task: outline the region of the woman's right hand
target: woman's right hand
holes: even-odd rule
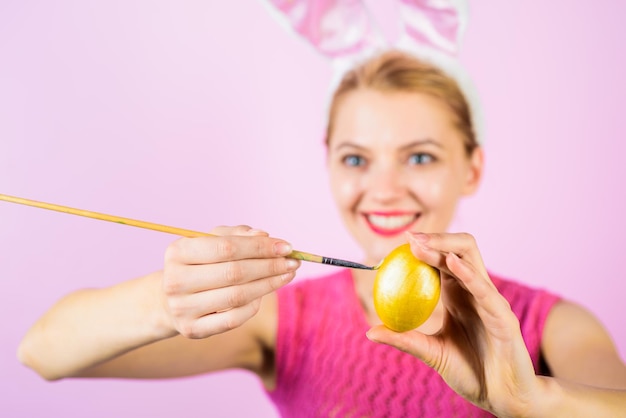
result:
[[[292,252],[292,246],[284,240],[271,237],[265,232],[245,226],[227,227],[223,226],[210,231],[213,236],[194,238],[182,238],[172,243],[166,251],[163,278],[164,307],[172,325],[172,330],[188,338],[203,338],[237,328],[257,313],[263,296],[276,290],[292,280],[300,264],[298,260],[284,257]]]

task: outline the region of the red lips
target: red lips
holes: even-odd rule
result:
[[[419,217],[419,213],[402,211],[391,211],[387,212],[369,212],[363,214],[366,222],[372,231],[381,236],[391,236],[400,234],[410,229]]]

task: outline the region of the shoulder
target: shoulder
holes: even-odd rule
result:
[[[587,309],[579,304],[572,302],[544,289],[523,284],[514,280],[507,279],[490,274],[492,280],[499,291],[509,302],[513,311],[519,319],[522,333],[534,363],[538,360],[537,353],[545,361],[552,376],[599,387],[626,388],[626,367],[620,358],[612,339],[602,323]]]
[[[560,348],[568,347],[573,343],[577,343],[577,346],[581,346],[579,339],[582,339],[582,346],[596,346],[596,348],[602,347],[613,350],[610,336],[599,319],[586,308],[579,304],[568,300],[561,300],[552,310],[548,317],[544,333],[544,347],[549,351],[556,351]],[[576,350],[576,345],[570,349]]]
[[[588,309],[577,303],[567,300],[562,300],[554,307],[549,316],[547,326],[550,328],[546,331],[551,331],[549,335],[554,339],[560,335],[564,336],[571,335],[578,329],[586,329],[591,330],[604,328],[600,322]]]
[[[582,383],[607,387],[626,387],[626,367],[620,358],[616,348],[611,337],[600,320],[587,309],[579,304],[562,299],[551,311],[546,322],[542,344],[542,352],[554,376],[568,379]]]
[[[525,284],[513,279],[503,277],[490,273],[490,277],[496,287],[509,303],[511,308],[518,317],[521,322],[528,321],[533,322],[533,326],[537,325],[537,321],[543,323],[552,309],[562,298],[558,295],[541,287],[532,286]]]

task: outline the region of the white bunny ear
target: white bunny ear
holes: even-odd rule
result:
[[[457,81],[469,104],[472,116],[472,122],[478,143],[484,143],[484,124],[480,102],[476,89],[469,75],[458,59],[464,32],[467,26],[469,10],[467,0],[400,0],[400,17],[403,27],[403,32],[396,44],[396,48],[435,65]]]
[[[332,90],[337,85],[341,77],[349,68],[379,52],[387,46],[383,36],[375,25],[361,0],[263,0],[272,15],[276,18],[278,22],[290,31],[295,32],[303,38],[320,53],[330,59],[333,67],[333,80],[331,84]]]

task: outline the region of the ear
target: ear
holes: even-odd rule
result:
[[[463,190],[463,195],[471,195],[475,193],[481,181],[484,169],[484,155],[482,147],[478,146],[473,150],[471,155],[469,159],[469,163],[466,181]]]

